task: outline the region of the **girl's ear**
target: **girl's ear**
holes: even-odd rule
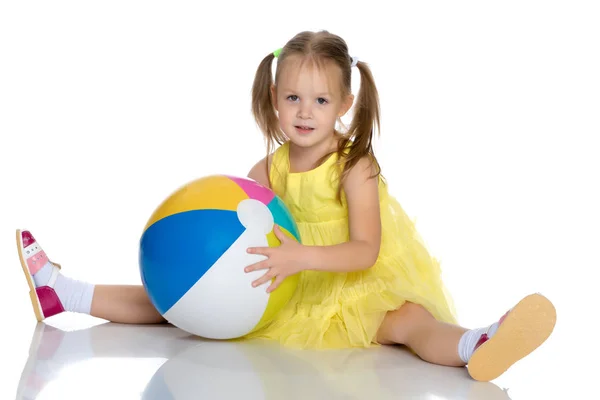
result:
[[[272,101],[274,107],[277,112],[278,110],[276,93],[276,89],[274,84],[272,84],[270,88]]]
[[[354,99],[354,95],[350,94],[345,98],[345,99],[340,110],[338,117],[341,117],[345,115],[349,110],[352,106]]]

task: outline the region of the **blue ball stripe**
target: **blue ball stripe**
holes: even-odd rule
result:
[[[241,235],[245,229],[239,221],[236,211],[205,209],[189,211],[172,215],[156,222],[145,231],[140,240],[139,262],[141,275],[143,283],[146,288],[153,288],[148,293],[151,301],[161,314],[165,313],[198,281]]]
[[[287,230],[301,243],[301,239],[296,223],[291,214],[279,196],[275,196],[272,201],[268,204],[268,208],[271,212],[274,218],[275,224],[280,226]]]

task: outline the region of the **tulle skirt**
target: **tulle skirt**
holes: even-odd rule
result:
[[[301,271],[299,286],[290,302],[271,323],[259,331],[249,334],[246,338],[264,338],[279,341],[282,345],[294,348],[333,349],[359,347],[369,347],[377,344],[376,339],[378,330],[387,312],[397,309],[407,301],[422,305],[438,320],[456,324],[456,316],[453,303],[442,280],[439,262],[429,254],[413,223],[393,196],[388,197],[381,202],[382,242],[378,259],[372,267],[362,271],[346,273],[311,271]],[[348,241],[348,223],[346,219],[314,223],[297,222],[304,245],[331,245]]]

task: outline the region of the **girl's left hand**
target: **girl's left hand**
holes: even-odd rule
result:
[[[244,268],[246,273],[258,270],[269,269],[263,276],[252,283],[253,287],[256,287],[275,278],[271,285],[267,289],[268,294],[277,288],[287,276],[293,275],[305,269],[304,253],[305,253],[303,245],[288,237],[275,224],[274,229],[274,233],[281,243],[279,247],[256,247],[248,248],[247,253],[265,255],[267,259]]]

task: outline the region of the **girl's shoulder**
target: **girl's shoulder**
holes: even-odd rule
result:
[[[258,161],[250,170],[247,176],[251,179],[255,181],[268,188],[271,188],[270,180],[269,178],[273,157],[273,153],[272,153]]]
[[[289,150],[289,142],[285,142],[272,152],[258,161],[250,170],[248,174],[248,177],[267,187],[272,189],[271,180],[272,170],[274,167],[278,170],[282,170],[282,163],[286,163],[288,159],[287,155]]]

